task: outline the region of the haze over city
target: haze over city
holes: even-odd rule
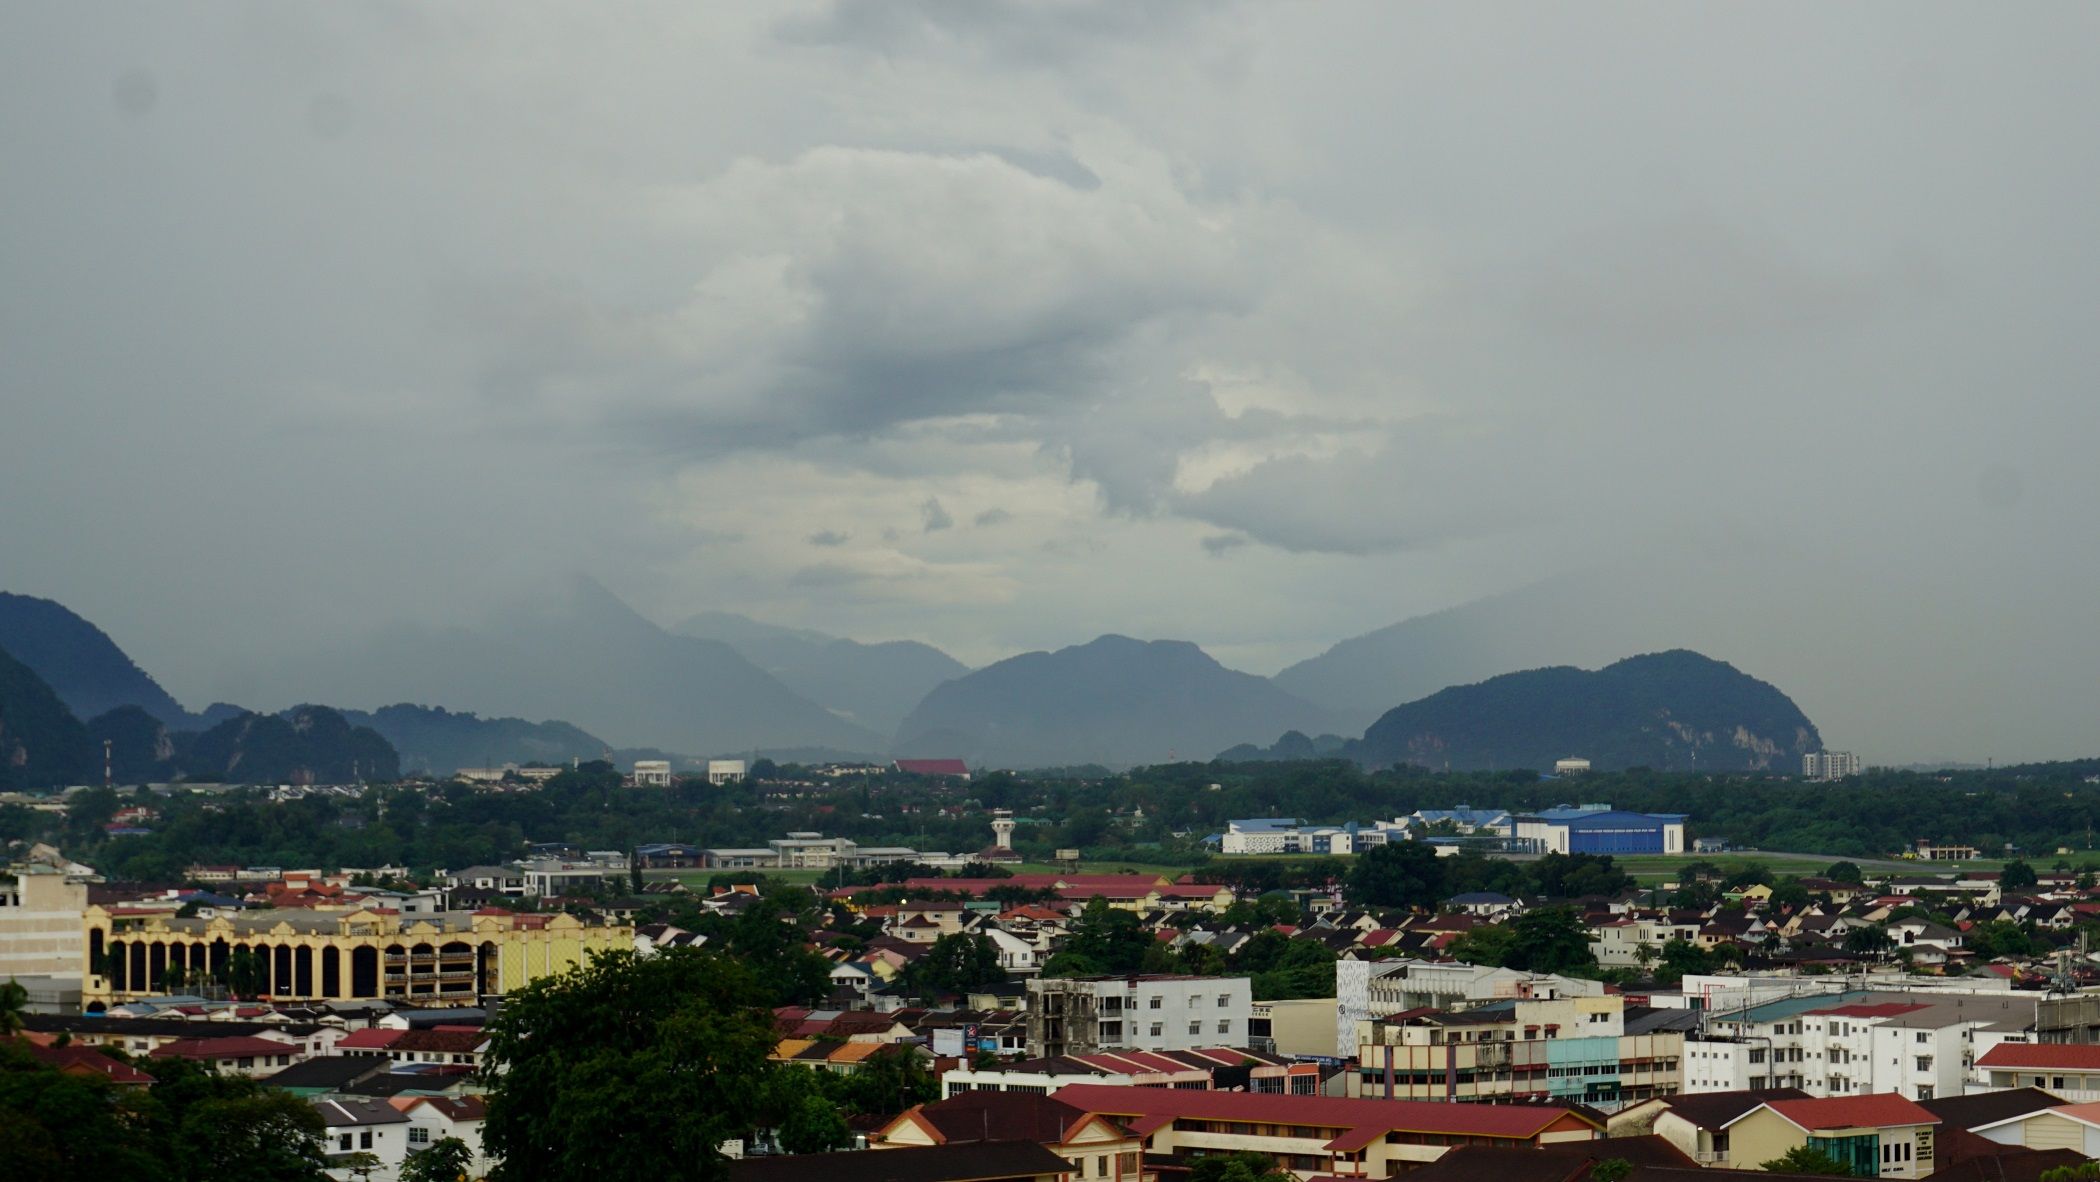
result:
[[[355,658],[375,631],[488,620],[587,574],[661,625],[713,610],[865,640],[922,639],[972,665],[1112,634],[1193,641],[1230,667],[1267,676],[1351,636],[1496,594],[1537,605],[1537,642],[1464,665],[1474,676],[1690,646],[1785,689],[1833,744],[1887,762],[2088,756],[2100,633],[2092,624],[2100,240],[2091,7],[1900,5],[1749,7],[926,3],[652,6],[616,23],[582,6],[15,5],[0,27],[0,589],[56,598],[104,628],[187,705],[330,703],[374,678]]]

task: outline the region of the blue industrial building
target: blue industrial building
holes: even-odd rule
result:
[[[1586,804],[1578,806],[1567,805],[1515,817],[1516,836],[1538,852],[1609,854],[1680,854],[1686,852],[1685,814],[1649,814],[1618,810],[1607,804]]]

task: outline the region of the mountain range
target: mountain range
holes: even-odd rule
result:
[[[840,716],[790,689],[725,642],[671,634],[639,615],[593,579],[577,578],[561,589],[491,615],[478,625],[446,628],[400,627],[316,658],[287,662],[262,677],[261,696],[279,701],[322,700],[350,706],[395,702],[442,702],[448,709],[522,718],[562,719],[617,747],[655,747],[699,756],[814,745],[870,754],[884,749],[887,737]]]
[[[533,722],[516,717],[482,718],[471,712],[401,703],[371,711],[343,710],[339,713],[352,725],[366,727],[382,737],[396,750],[403,773],[447,774],[461,768],[536,763],[553,765],[604,757],[611,745],[578,727],[562,721]]]
[[[934,688],[901,724],[894,750],[900,756],[958,756],[978,765],[1024,768],[1092,761],[1113,767],[1204,757],[1235,738],[1284,726],[1320,729],[1330,721],[1327,711],[1289,695],[1267,679],[1225,668],[1193,644],[1179,641],[1144,641],[1108,634],[1087,644],[1011,657]]]
[[[938,685],[968,673],[968,667],[935,647],[914,641],[864,643],[811,631],[762,623],[740,614],[711,611],[692,616],[672,629],[680,635],[725,643],[791,690],[843,718],[886,736],[895,733],[913,707]]]
[[[933,647],[909,641],[869,644],[711,611],[665,631],[591,580],[581,580],[468,627],[396,629],[342,650],[288,662],[262,676],[255,696],[302,705],[257,714],[222,704],[192,715],[100,629],[52,601],[0,594],[0,645],[19,644],[0,706],[0,752],[36,776],[82,776],[81,749],[98,773],[103,740],[126,779],[221,774],[240,767],[386,767],[442,773],[463,766],[600,757],[612,749],[693,756],[769,752],[781,757],[959,756],[979,766],[1023,768],[1090,763],[1119,767],[1178,759],[1299,759],[1344,756],[1372,766],[1545,767],[1561,755],[1584,754],[1597,766],[1787,767],[1821,741],[1812,723],[1778,690],[1695,653],[1672,651],[1610,664],[1590,674],[1566,664],[1507,675],[1525,646],[1556,654],[1602,644],[1573,624],[1587,600],[1564,583],[1413,620],[1349,640],[1270,679],[1228,669],[1191,643],[1107,635],[1085,644],[1011,657],[974,671]],[[326,755],[298,754],[279,724],[331,736]],[[1243,740],[1282,733],[1275,747],[1257,748]]]

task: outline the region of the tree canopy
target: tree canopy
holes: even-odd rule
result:
[[[490,1048],[485,1068],[493,1083],[483,1135],[490,1154],[501,1159],[493,1176],[501,1182],[533,1182],[610,1176],[717,1182],[727,1171],[717,1146],[762,1124],[773,1032],[768,991],[744,964],[714,951],[673,949],[646,956],[625,949],[595,955],[590,963],[564,975],[540,979],[511,995],[489,1028]]]

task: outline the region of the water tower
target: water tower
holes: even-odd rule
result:
[[[993,819],[991,824],[995,837],[995,847],[1001,850],[1011,850],[1013,833],[1015,828],[1012,811],[1004,808],[993,809]]]

